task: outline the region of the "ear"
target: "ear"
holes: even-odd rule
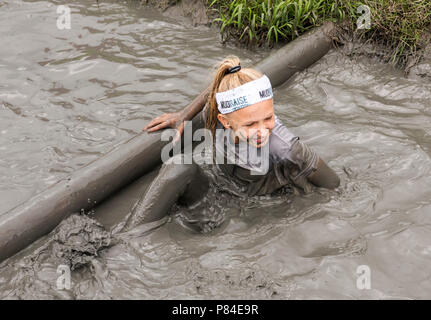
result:
[[[230,124],[228,119],[227,119],[226,115],[219,113],[217,116],[217,118],[222,124],[225,128],[230,128]]]

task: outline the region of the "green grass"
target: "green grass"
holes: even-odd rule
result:
[[[325,21],[343,22],[349,31],[357,34],[360,38],[384,45],[392,50],[391,59],[392,63],[402,65],[406,63],[409,56],[415,55],[424,44],[423,38],[426,30],[431,30],[431,0],[365,0],[361,1],[349,0],[207,0],[208,7],[216,17],[212,22],[219,23],[223,41],[233,38],[249,46],[255,45],[260,46],[265,45],[270,47],[280,41],[290,41],[307,31]],[[357,29],[357,20],[361,14],[357,12],[357,7],[362,4],[369,6],[371,15],[371,29]]]
[[[265,43],[270,46],[281,39],[286,40],[292,40],[313,27],[317,25],[323,20],[332,16],[338,11],[338,8],[328,6],[328,1],[324,0],[286,0],[282,1],[278,0],[263,0],[259,1],[235,0],[231,1],[223,0],[213,0],[209,4],[210,8],[216,7],[220,16],[212,21],[220,23],[223,40],[226,40],[232,36],[247,44],[256,44],[261,45]],[[329,16],[327,12],[333,10]],[[339,14],[343,14],[340,10]]]

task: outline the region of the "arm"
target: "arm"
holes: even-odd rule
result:
[[[210,89],[210,86],[203,91],[187,106],[182,110],[178,112],[166,113],[160,116],[155,118],[148,123],[143,129],[143,131],[152,132],[165,128],[169,127],[177,129],[180,137],[184,130],[184,121],[192,120],[194,116],[200,112],[204,107],[207,100]]]
[[[283,173],[284,176],[290,176],[294,183],[305,189],[308,182],[318,187],[333,189],[339,186],[340,180],[337,175],[307,144],[302,142],[299,137],[288,130],[280,120],[276,116],[276,125],[273,131],[274,136],[273,143],[273,151],[278,159],[287,160],[297,166],[295,167],[287,165]]]
[[[316,171],[306,178],[313,184],[318,187],[322,187],[332,189],[334,189],[338,187],[340,183],[340,180],[337,174],[319,157]]]
[[[334,189],[338,187],[340,183],[340,180],[338,176],[307,144],[300,141],[299,137],[293,137],[290,149],[288,153],[288,158],[298,166],[299,172],[294,174],[297,183],[301,183],[301,179],[305,179],[316,187],[322,187],[330,189]]]

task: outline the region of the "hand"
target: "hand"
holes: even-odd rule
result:
[[[143,131],[152,132],[168,127],[173,128],[177,130],[177,135],[174,140],[174,142],[178,141],[182,134],[184,130],[184,124],[185,118],[181,112],[175,112],[171,113],[165,113],[160,116],[155,118],[148,123],[143,129]]]

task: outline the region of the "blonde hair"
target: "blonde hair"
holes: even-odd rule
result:
[[[263,74],[255,69],[249,68],[241,68],[241,70],[230,74],[226,74],[229,68],[240,65],[240,59],[234,55],[229,55],[215,66],[216,70],[215,75],[211,84],[208,99],[208,108],[206,116],[206,122],[205,127],[211,130],[214,136],[215,129],[217,125],[217,116],[219,112],[216,99],[216,93],[230,90],[251,81],[261,78]]]

